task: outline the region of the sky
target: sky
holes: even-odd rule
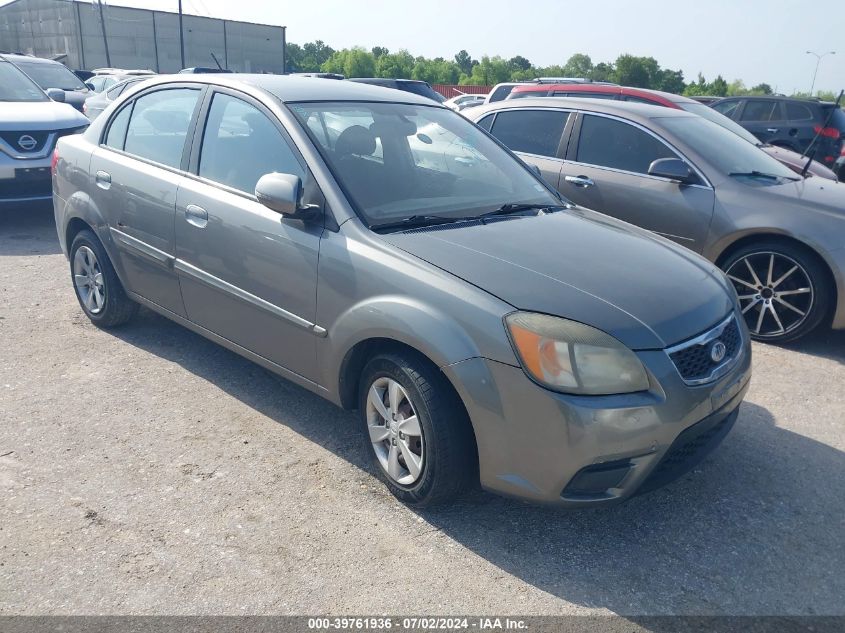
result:
[[[683,70],[686,81],[694,80],[701,71],[710,82],[720,72],[727,81],[742,79],[748,87],[765,81],[782,94],[810,90],[816,59],[805,51],[838,52],[821,60],[815,89],[837,91],[845,87],[845,2],[838,0],[540,0],[324,0],[182,0],[187,13],[287,26],[288,41],[299,43],[320,39],[334,48],[384,46],[393,51],[404,48],[415,55],[451,57],[464,48],[476,59],[483,55],[524,56],[537,66],[563,64],[574,53],[589,54],[594,63],[614,61],[621,53],[655,57],[662,67]],[[110,4],[169,10],[176,10],[177,0],[107,0]]]

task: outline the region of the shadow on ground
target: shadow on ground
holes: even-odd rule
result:
[[[16,256],[58,254],[60,250],[52,207],[48,205],[38,204],[5,209],[0,209],[0,256]]]
[[[845,453],[777,426],[767,409],[747,401],[736,426],[720,448],[691,473],[666,488],[615,507],[572,512],[528,505],[478,491],[448,508],[418,512],[431,526],[508,574],[569,602],[624,614],[784,614],[843,613],[845,589],[845,541],[841,537],[845,523],[845,498],[841,493],[845,470]],[[329,450],[361,470],[370,470],[352,413],[343,412],[318,397],[159,316],[143,309],[133,323],[113,332],[119,339],[176,363],[211,382],[254,409]]]

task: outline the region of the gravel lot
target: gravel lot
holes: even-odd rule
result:
[[[101,332],[87,321],[73,296],[65,259],[59,252],[51,210],[4,212],[0,222],[0,614],[446,614],[467,613],[556,614],[589,613],[656,614],[845,614],[845,334],[825,332],[792,349],[755,345],[754,383],[736,426],[721,448],[695,471],[669,487],[615,508],[572,512],[540,508],[479,493],[445,510],[417,512],[398,504],[369,473],[351,415],[147,310],[118,332]]]

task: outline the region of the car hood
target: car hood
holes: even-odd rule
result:
[[[55,102],[51,100],[42,102],[0,102],[0,125],[4,131],[24,131],[55,130],[80,127],[89,124],[88,119],[69,104]]]
[[[759,191],[766,192],[784,201],[792,204],[804,210],[816,210],[840,216],[845,216],[845,183],[816,178],[810,178],[777,185],[760,187]]]
[[[579,208],[541,216],[502,219],[486,223],[447,225],[382,236],[387,242],[484,290],[519,309],[552,314],[592,325],[610,334],[633,349],[661,349],[695,335],[716,324],[733,309],[733,294],[721,272],[698,255],[631,225],[588,210]]]

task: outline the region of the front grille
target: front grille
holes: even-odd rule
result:
[[[731,316],[729,320],[687,343],[678,346],[669,350],[669,355],[681,376],[686,382],[695,384],[705,382],[716,378],[719,374],[719,370],[728,366],[737,358],[742,346],[742,337],[740,328],[735,317]],[[724,345],[724,355],[719,359],[717,353],[714,357],[714,348],[718,348],[720,344]]]
[[[14,152],[21,154],[31,154],[38,153],[42,151],[52,131],[4,131],[0,133],[0,138],[13,149]],[[30,147],[27,142],[32,143],[34,140],[35,146]],[[21,145],[22,138],[24,145]]]

